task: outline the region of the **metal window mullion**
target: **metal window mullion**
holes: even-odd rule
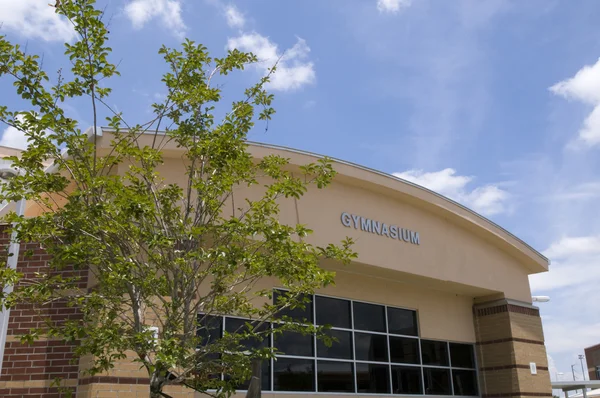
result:
[[[388,311],[388,307],[386,304],[384,307],[385,329],[386,334],[387,354],[388,358],[387,362],[388,362],[389,388],[390,394],[393,394],[393,385],[391,365],[391,351],[389,331],[390,330],[389,326]]]
[[[225,324],[226,320],[226,316],[223,316],[221,317],[222,321],[221,329],[219,338],[223,338],[224,337],[226,325]],[[225,381],[225,376],[223,372],[221,372],[220,375],[221,381]]]
[[[269,359],[270,365],[270,391],[274,391],[274,372],[275,358],[271,358]],[[273,337],[274,327],[273,323],[272,321],[270,325],[271,329],[270,339],[271,345],[271,349],[274,350],[274,335]]]
[[[358,376],[356,358],[355,336],[354,327],[354,300],[350,300],[350,317],[351,323],[350,325],[351,329],[352,351],[352,358],[354,370],[354,393],[357,394],[358,392],[358,382],[357,380]]]
[[[426,395],[425,375],[425,370],[423,362],[423,352],[421,343],[422,341],[421,337],[419,335],[419,343],[418,341],[419,347],[419,357],[421,369],[422,381],[422,391],[423,395]]]
[[[476,345],[472,345],[473,353],[472,351],[473,359],[473,364],[475,367],[474,372],[475,370],[475,380],[477,392],[478,395],[481,396],[481,392],[479,382],[479,369],[477,359],[477,353],[476,349],[477,349]]]
[[[449,375],[450,379],[451,393],[452,395],[456,395],[454,389],[454,383],[452,369],[452,362],[450,352],[450,347],[449,342],[446,342],[447,349],[447,353],[449,365]]]
[[[371,331],[367,330],[355,329],[356,332],[367,334],[374,334],[379,335],[388,336],[388,333],[382,332]]]
[[[336,296],[332,296],[324,294],[317,294],[313,296],[316,296],[341,300],[350,301],[356,301],[362,303],[376,305],[383,306],[387,305],[380,302],[374,302],[363,300],[358,300]],[[403,310],[413,311],[417,312],[417,308],[401,307],[397,306],[393,306],[393,308],[395,308]],[[276,288],[274,289],[281,290],[286,290],[281,288]]]
[[[317,355],[318,357],[317,350],[317,339],[316,334],[313,337],[313,358],[314,380],[315,392],[319,392],[318,388],[317,365],[318,367]],[[312,299],[313,321],[313,326],[316,326],[317,322],[316,317],[316,296],[312,294]]]
[[[410,335],[406,335],[391,333],[386,333],[391,337],[400,337],[405,338],[416,339],[420,338],[418,336]]]
[[[419,367],[422,365],[418,364],[403,363],[395,362],[391,362],[390,364],[393,366],[401,366],[410,367]]]

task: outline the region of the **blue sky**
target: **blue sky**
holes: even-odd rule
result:
[[[184,36],[206,45],[216,57],[232,47],[255,52],[263,62],[227,80],[224,89],[231,98],[258,79],[279,56],[284,55],[270,87],[276,95],[277,114],[266,133],[262,127],[252,132],[250,139],[326,154],[388,172],[427,186],[466,205],[494,220],[550,257],[553,272],[530,278],[535,294],[551,295],[551,301],[540,305],[552,372],[563,372],[566,379],[583,348],[600,342],[600,316],[596,294],[600,281],[600,110],[600,3],[594,0],[565,1],[545,0],[333,0],[325,1],[237,0],[113,0],[101,2],[110,23],[114,61],[120,62],[121,77],[110,82],[115,91],[111,103],[134,123],[148,120],[151,103],[164,94],[159,78],[165,67],[157,51],[160,45],[177,46]],[[27,45],[30,52],[44,53],[44,64],[50,72],[64,66],[61,41],[74,39],[69,25],[53,14],[47,0],[0,0],[1,31],[13,40]],[[89,106],[82,102],[67,103],[69,113],[85,127],[91,124]],[[23,106],[12,93],[7,81],[0,82],[0,101],[18,111]],[[0,125],[0,145],[23,146],[21,135]]]

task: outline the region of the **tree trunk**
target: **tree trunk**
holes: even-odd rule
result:
[[[252,377],[247,391],[246,398],[261,398],[261,375],[262,359],[252,359]]]
[[[171,398],[170,396],[162,391],[163,387],[165,386],[166,378],[162,375],[155,371],[151,376],[150,381],[150,393],[149,398]]]

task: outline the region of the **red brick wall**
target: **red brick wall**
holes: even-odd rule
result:
[[[597,380],[596,367],[600,366],[600,344],[593,346],[585,349],[585,354],[588,370],[590,380]]]
[[[57,340],[39,340],[30,345],[20,343],[19,336],[33,328],[42,328],[44,324],[43,318],[48,318],[53,322],[60,322],[66,319],[78,319],[79,315],[76,308],[68,307],[65,302],[53,302],[52,304],[37,308],[28,304],[20,304],[11,309],[8,326],[7,341],[4,354],[2,372],[0,376],[0,397],[58,397],[66,394],[60,394],[56,387],[51,387],[52,381],[56,378],[61,378],[71,385],[76,385],[78,376],[78,365],[72,361],[75,344]],[[18,261],[17,270],[23,274],[24,278],[33,279],[36,272],[48,272],[48,264],[50,257],[38,244],[21,244]],[[82,277],[79,283],[80,288],[87,288],[87,271],[74,271],[70,268],[60,272],[65,276],[71,276],[78,275]],[[1,250],[2,255],[6,255],[10,238],[6,226],[0,226],[0,247],[4,246],[6,250]]]

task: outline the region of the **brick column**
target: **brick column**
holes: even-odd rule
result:
[[[477,344],[476,350],[479,369],[479,379],[481,395],[484,398],[522,397],[551,397],[552,394],[542,327],[539,309],[529,304],[504,299],[474,305],[474,319]],[[535,362],[537,367],[537,374],[533,375],[530,370],[530,362]]]
[[[9,398],[26,397],[39,397],[56,398],[68,395],[52,384],[55,378],[63,378],[63,387],[74,392],[77,385],[78,373],[78,365],[74,360],[73,353],[76,343],[50,339],[41,339],[31,344],[22,344],[19,337],[33,328],[43,328],[45,324],[43,318],[49,319],[54,322],[60,322],[69,319],[78,319],[80,316],[75,308],[68,307],[66,303],[58,301],[43,307],[36,308],[32,305],[20,304],[11,309],[8,323],[7,340],[4,354],[2,371],[0,375],[0,396]],[[48,272],[51,258],[37,243],[22,243],[16,269],[28,279],[35,279],[36,272]],[[70,268],[60,271],[63,276],[81,276],[80,287],[85,288],[87,284],[87,271],[75,271]],[[0,247],[7,249],[10,238],[7,225],[0,225]],[[7,250],[0,250],[0,255],[7,256]]]

